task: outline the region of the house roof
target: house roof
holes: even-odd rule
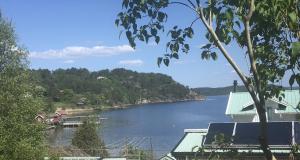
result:
[[[254,104],[253,100],[248,92],[231,92],[229,96],[229,97],[225,114],[227,115],[238,114],[256,114],[256,109],[253,107],[254,108],[248,107]],[[276,98],[274,98],[270,99],[270,100],[275,102],[284,106],[286,106],[285,109],[280,110],[276,110],[276,113],[296,113],[300,112],[298,109],[296,109],[300,101],[300,97],[299,90],[287,90],[285,91],[284,92],[284,96],[285,95],[281,101]]]
[[[207,133],[207,129],[187,129],[186,131],[185,129],[185,134],[173,150],[172,153],[180,153],[193,152],[197,152],[197,148],[201,146],[203,138]]]
[[[167,153],[169,154],[165,155],[158,160],[177,160],[170,154],[172,153]]]

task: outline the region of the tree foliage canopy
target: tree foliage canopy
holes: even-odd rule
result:
[[[90,120],[86,119],[88,120],[84,120],[82,125],[78,127],[72,140],[72,145],[76,146],[81,149],[85,152],[93,156],[107,157],[108,155],[108,153],[106,149],[105,150],[105,145],[104,143],[97,134],[97,127],[94,121]]]
[[[17,43],[13,28],[4,18],[0,16],[0,94],[0,159],[17,159],[28,160],[41,159],[43,156],[43,127],[35,121],[35,117],[39,110],[40,105],[37,100],[41,97],[36,91],[34,86],[31,82],[28,72],[26,59],[27,51],[19,47]]]
[[[91,72],[86,69],[80,69],[72,68],[67,70],[59,69],[52,72],[48,70],[33,70],[32,73],[37,80],[39,85],[45,88],[45,96],[61,102],[69,102],[76,103],[80,98],[85,97],[87,100],[87,104],[96,105],[109,105],[132,104],[137,104],[142,99],[146,99],[152,101],[176,100],[180,100],[188,98],[193,98],[190,94],[189,88],[182,85],[173,80],[171,77],[166,75],[153,73],[140,73],[124,69],[104,70]]]

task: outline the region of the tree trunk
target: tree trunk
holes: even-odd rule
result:
[[[269,147],[268,142],[268,138],[267,133],[268,135],[267,124],[267,119],[266,115],[265,104],[264,99],[259,101],[261,102],[257,104],[256,105],[255,103],[256,107],[260,122],[259,121],[260,131],[259,142],[264,153],[266,159],[269,160],[276,160],[276,159],[272,153]]]
[[[202,8],[199,8],[199,12],[198,13],[200,18],[210,34],[211,34],[215,42],[215,45],[219,48],[221,52],[234,69],[244,84],[252,98],[254,102],[259,118],[260,122],[259,121],[260,129],[260,134],[259,141],[264,154],[266,159],[269,160],[276,160],[271,151],[268,144],[267,133],[267,121],[265,109],[265,102],[264,97],[261,92],[258,93],[259,97],[258,98],[256,92],[254,89],[253,85],[251,85],[243,73],[232,58],[231,57],[223,46],[219,39],[214,30],[209,24],[205,18]],[[259,86],[259,81],[257,77],[256,82]],[[259,91],[260,91],[260,87],[258,87]],[[257,74],[257,72],[253,73]],[[250,48],[252,48],[251,45]]]

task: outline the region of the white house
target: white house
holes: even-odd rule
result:
[[[299,107],[300,103],[300,95],[299,90],[288,90],[284,91],[284,96],[281,101],[276,98],[267,99],[265,107],[266,107],[266,114],[268,121],[293,121],[300,120],[300,112]],[[257,113],[254,104],[253,100],[248,92],[231,92],[229,97],[225,114],[231,117],[234,122],[257,122],[259,121]]]

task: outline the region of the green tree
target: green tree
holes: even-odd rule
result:
[[[74,97],[74,91],[71,89],[64,89],[60,94],[60,100],[64,102],[70,102]]]
[[[167,31],[170,37],[170,41],[166,44],[166,52],[163,57],[158,57],[158,66],[163,62],[167,67],[171,59],[179,59],[179,52],[188,53],[190,47],[186,40],[193,38],[194,32],[193,28],[197,21],[200,21],[203,26],[207,31],[206,37],[208,44],[202,47],[202,58],[216,60],[218,53],[223,55],[236,72],[249,92],[254,102],[260,121],[260,135],[259,140],[262,149],[267,159],[275,158],[272,154],[268,146],[267,127],[267,122],[265,104],[266,99],[275,96],[280,98],[282,87],[276,85],[282,78],[287,70],[291,69],[299,75],[299,59],[292,56],[292,45],[300,39],[299,27],[300,21],[299,11],[300,5],[298,0],[261,0],[257,1],[253,0],[204,0],[206,1],[194,0],[179,1],[173,0],[122,0],[123,11],[118,14],[115,24],[122,27],[131,46],[135,49],[137,40],[147,42],[152,39],[158,44],[160,40],[160,33]],[[177,25],[170,29],[166,28],[167,17],[166,9],[174,5],[179,5],[194,13],[195,17],[191,17],[191,23],[185,28],[179,28]],[[250,64],[249,70],[250,74],[246,75],[240,68],[231,56],[229,51],[225,49],[227,44],[236,44],[241,47]],[[300,83],[298,76],[297,83]]]
[[[56,110],[56,108],[53,102],[52,98],[45,98],[44,101],[44,106],[45,106],[43,110],[48,113],[54,113]]]
[[[40,99],[40,95],[36,93],[34,85],[31,82],[27,66],[26,56],[27,58],[27,51],[19,47],[16,41],[16,38],[13,27],[0,15],[0,94],[0,159],[6,160],[8,159],[13,160],[27,160],[42,159],[44,151],[43,142],[43,126],[35,121],[35,117],[41,107],[36,99]]]
[[[81,149],[85,151],[87,153],[93,156],[107,157],[108,155],[108,153],[105,147],[105,144],[97,134],[97,127],[94,121],[89,119],[85,120],[84,120],[82,125],[78,127],[72,140],[72,145],[76,146]]]
[[[131,159],[144,160],[148,160],[152,158],[151,153],[146,151],[142,149],[137,148],[131,145],[127,146],[123,152],[124,152],[123,154],[127,157],[125,158]]]

